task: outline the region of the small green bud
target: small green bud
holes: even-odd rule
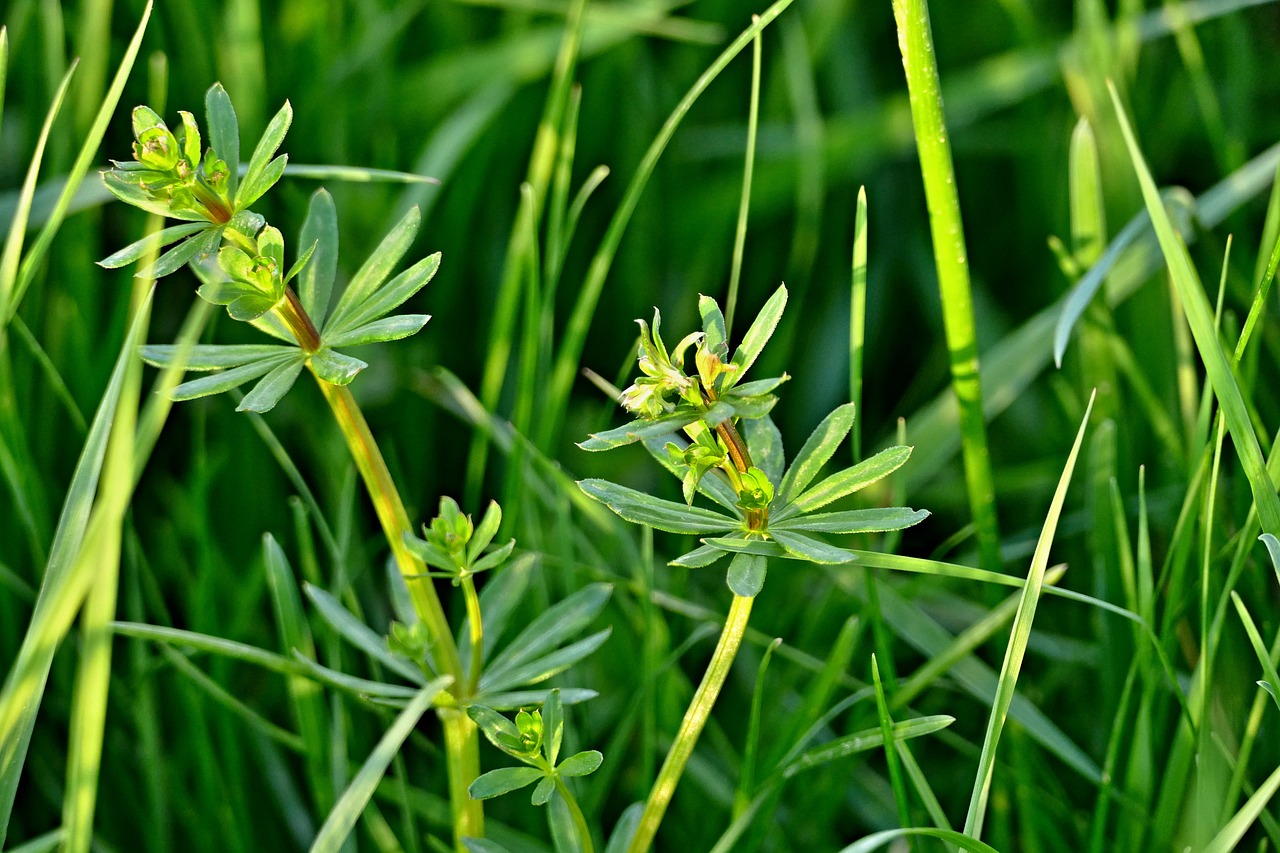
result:
[[[425,623],[416,622],[412,625],[406,625],[397,621],[392,621],[387,639],[387,645],[392,654],[417,662],[425,660],[430,644],[429,636]]]
[[[515,720],[516,727],[519,732],[522,746],[526,752],[535,752],[541,748],[543,733],[543,723],[541,713],[538,709],[531,712],[522,710],[517,713]]]
[[[746,473],[742,474],[742,487],[739,493],[739,505],[746,511],[767,509],[774,496],[774,487],[764,472],[758,468],[752,467]]]

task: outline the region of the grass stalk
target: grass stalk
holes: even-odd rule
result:
[[[994,485],[987,440],[967,252],[959,206],[955,174],[946,124],[926,0],[894,0],[893,4],[929,214],[953,388],[958,403],[966,484],[982,567],[996,572],[1001,565]]]
[[[642,853],[649,850],[683,772],[730,670],[746,630],[754,598],[735,595],[714,653],[694,696],[686,711],[680,728],[647,799],[634,836],[627,849],[628,853]]]

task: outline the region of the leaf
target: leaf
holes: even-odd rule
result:
[[[635,834],[643,812],[644,803],[636,802],[627,807],[618,820],[606,846],[605,853],[625,853]]]
[[[416,695],[418,688],[404,685],[372,680],[355,676],[324,666],[295,650],[293,655],[295,660],[309,677],[319,682],[362,698],[402,703]]]
[[[152,251],[210,227],[206,222],[191,222],[165,228],[158,232],[149,235],[131,244],[96,263],[100,266],[109,269],[120,268],[138,260]]]
[[[736,595],[747,598],[753,598],[761,591],[766,577],[767,561],[765,557],[754,554],[740,552],[734,556],[729,566],[726,581],[728,586]]]
[[[504,672],[538,657],[586,628],[601,612],[611,596],[613,586],[598,583],[587,586],[547,609],[537,617],[489,664],[481,683],[500,677]]]
[[[765,345],[771,337],[781,317],[787,301],[787,288],[782,284],[770,298],[752,323],[734,354],[732,363],[739,368],[732,378],[737,379],[744,375],[757,358]]]
[[[277,368],[296,360],[296,350],[268,357],[260,360],[212,375],[182,383],[171,391],[168,398],[175,401],[183,401],[224,392],[271,372]]]
[[[738,520],[714,511],[664,500],[605,480],[590,479],[577,482],[579,487],[588,495],[603,503],[624,519],[674,533],[704,534],[731,530],[741,525]]]
[[[1259,538],[1265,545],[1272,562],[1273,568],[1276,573],[1278,582],[1280,582],[1280,540],[1275,535],[1268,533],[1263,533]]]
[[[1280,708],[1280,699],[1277,695],[1273,685],[1280,685],[1280,676],[1268,650],[1252,618],[1239,594],[1232,589],[1231,599],[1238,613],[1252,647],[1259,661],[1264,675],[1267,680],[1258,682],[1272,697]]]
[[[326,189],[320,188],[312,195],[299,238],[299,245],[315,245],[315,251],[310,262],[301,272],[298,279],[298,295],[304,309],[318,328],[324,328],[336,274],[339,254],[339,237],[336,210],[332,197]],[[340,345],[330,341],[331,345]]]
[[[701,414],[695,411],[682,411],[665,417],[653,420],[638,419],[619,427],[598,433],[591,434],[587,440],[578,443],[578,447],[584,450],[594,452],[607,450],[644,440],[657,439],[676,434],[684,427],[696,422],[701,418]]]
[[[326,344],[333,347],[342,347],[357,346],[406,338],[420,331],[432,317],[430,315],[418,314],[404,314],[377,320],[330,337],[326,335],[324,339]],[[303,278],[307,274],[304,269]]]
[[[713,564],[725,556],[724,550],[708,545],[703,545],[668,563],[668,565],[686,568],[702,568]]]
[[[556,769],[559,774],[564,777],[580,777],[588,775],[598,769],[603,764],[603,755],[599,751],[590,750],[578,753],[566,759]]]
[[[246,345],[198,344],[187,348],[187,356],[183,368],[189,371],[204,371],[230,368],[267,358],[295,354],[298,348],[276,345]],[[172,365],[182,353],[183,348],[175,345],[147,345],[140,349],[141,358],[150,365],[163,368]]]
[[[506,753],[515,756],[523,755],[524,750],[518,729],[510,720],[488,707],[477,704],[472,704],[467,707],[467,714],[478,726],[487,739],[496,747]]]
[[[325,381],[334,385],[347,385],[362,371],[369,365],[365,362],[359,359],[336,352],[326,347],[311,355],[311,364],[318,376]]]
[[[343,638],[381,664],[416,684],[423,685],[426,680],[420,670],[390,653],[383,638],[347,610],[334,596],[319,587],[306,583],[303,588],[305,593],[315,606],[324,620]]]
[[[247,322],[257,320],[275,308],[277,300],[270,297],[254,293],[241,296],[233,300],[227,307],[228,314],[234,319]]]
[[[543,728],[543,744],[544,756],[551,766],[555,767],[563,740],[564,726],[563,710],[558,689],[552,689],[548,694],[542,708]]]
[[[806,770],[869,750],[877,750],[883,747],[883,735],[879,726],[834,739],[820,746],[809,749],[789,762],[780,770],[784,778],[790,778]],[[930,734],[947,727],[956,719],[947,715],[934,715],[896,722],[893,727],[894,740],[906,740]]]
[[[336,853],[343,847],[391,762],[399,752],[402,746],[434,699],[452,681],[447,676],[425,685],[397,718],[378,743],[340,798],[319,831],[310,849],[312,853]]]
[[[198,652],[209,653],[251,664],[283,675],[299,675],[307,672],[303,663],[260,648],[214,636],[162,626],[130,622],[112,622],[112,628],[116,635],[183,647]]]
[[[239,132],[238,121],[230,99],[220,83],[214,83],[206,93],[206,121],[210,145],[218,157],[226,161],[229,167],[229,193],[234,198],[238,182],[239,148]]]
[[[699,480],[697,492],[706,496],[734,514],[741,512],[738,503],[738,497],[726,477],[717,471],[713,471]],[[644,440],[644,446],[653,458],[665,469],[679,479],[681,475],[671,461],[665,445],[670,441],[684,450],[690,442],[677,436]]]
[[[211,255],[222,235],[222,228],[206,228],[204,233],[193,236],[164,254],[152,264],[135,274],[135,278],[158,279],[171,274],[190,262]]]
[[[763,379],[737,385],[725,395],[724,399],[732,401],[738,398],[754,397],[768,394],[792,378],[785,373],[778,377]]]
[[[340,334],[345,330],[361,326],[380,318],[399,307],[429,283],[439,268],[441,256],[438,252],[419,261],[376,290],[361,304],[344,317],[340,328],[335,326],[333,334]]]
[[[849,468],[831,475],[803,493],[791,503],[786,504],[772,516],[774,521],[782,520],[797,513],[805,513],[847,496],[887,476],[904,464],[910,456],[912,448],[903,446],[889,448]]]
[[[551,691],[547,689],[499,691],[493,692],[481,691],[473,697],[474,701],[485,705],[497,711],[515,710],[543,703]],[[564,705],[579,704],[598,697],[598,691],[582,688],[554,688],[559,691]]]
[[[753,537],[749,538],[737,537],[726,537],[722,538],[708,538],[701,540],[708,545],[735,554],[740,553],[753,554],[764,557],[789,558],[789,553],[778,543]]]
[[[466,558],[468,562],[475,562],[484,550],[491,543],[501,524],[502,516],[501,508],[496,501],[491,501],[481,519],[480,523],[476,525],[467,546]]]
[[[727,335],[725,319],[716,299],[700,294],[698,305],[705,336],[704,344],[709,351],[718,355],[723,351],[727,354]]]
[[[280,179],[284,172],[287,164],[287,155],[281,155],[269,163],[262,172],[255,176],[253,180],[242,183],[236,199],[237,206],[243,209],[253,204],[273,186]]]
[[[465,837],[461,840],[469,853],[512,853],[509,849],[491,839]]]
[[[528,662],[503,669],[495,674],[492,670],[481,677],[481,688],[492,691],[504,691],[512,687],[538,683],[565,671],[603,645],[613,631],[611,626],[583,639]]]
[[[870,853],[898,839],[915,836],[937,838],[969,853],[1000,853],[996,849],[979,840],[950,829],[926,828],[902,828],[880,831],[864,837],[857,842],[842,849],[839,853]]]
[[[506,767],[486,772],[473,781],[467,791],[472,799],[481,800],[490,799],[525,787],[544,776],[542,771],[533,767]]]
[[[257,384],[243,399],[237,407],[237,411],[247,411],[261,414],[270,411],[293,386],[305,363],[305,358],[300,352],[295,358],[277,367],[261,379]]]
[[[531,800],[532,805],[537,806],[543,806],[548,802],[555,791],[555,778],[552,776],[544,776],[539,782],[532,793]]]
[[[794,557],[821,564],[842,564],[854,561],[858,558],[851,552],[825,543],[802,534],[781,530],[770,529],[770,536]]]
[[[778,491],[778,501],[783,504],[789,503],[807,487],[831,458],[852,428],[856,411],[854,404],[849,403],[837,407],[820,422],[801,449],[783,478]]]
[[[421,214],[416,206],[408,211],[386,236],[378,247],[357,272],[338,301],[324,330],[340,330],[346,328],[343,324],[348,316],[359,310],[364,303],[381,285],[408,250],[416,235],[420,224]]]
[[[252,155],[243,179],[243,191],[248,195],[254,186],[261,182],[274,155],[280,146],[291,124],[293,115],[290,103],[287,99],[281,108],[272,119],[259,141]],[[256,197],[241,202],[237,198],[237,207],[244,208],[248,207]]]
[[[777,485],[781,482],[785,462],[782,437],[780,432],[770,417],[766,416],[742,421],[742,432],[749,448],[754,465],[764,471],[771,483]]]
[[[772,523],[769,530],[793,530],[851,534],[858,533],[884,532],[905,529],[922,521],[931,514],[925,510],[913,510],[903,507],[876,508],[839,512],[803,515]]]

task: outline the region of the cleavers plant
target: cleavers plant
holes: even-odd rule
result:
[[[778,401],[772,393],[788,376],[741,382],[778,326],[788,292],[783,284],[766,303],[730,356],[724,315],[715,299],[702,295],[698,301],[703,330],[686,335],[670,352],[662,341],[658,311],[651,326],[642,321],[638,358],[641,375],[618,399],[636,418],[622,427],[593,435],[579,446],[595,452],[642,441],[655,458],[682,481],[684,505],[598,478],[579,482],[581,489],[626,520],[661,530],[700,537],[701,545],[669,563],[689,569],[709,566],[731,554],[726,581],[734,596],[716,649],[648,797],[628,849],[633,853],[649,849],[679,780],[739,649],[755,597],[762,591],[769,559],[786,559],[817,564],[845,564],[857,561],[857,554],[812,535],[885,532],[905,529],[923,520],[929,512],[896,507],[815,512],[893,473],[909,459],[910,447],[894,446],[812,484],[852,429],[855,414],[853,404],[840,405],[821,422],[788,467],[784,465],[783,441],[769,414]],[[699,492],[720,507],[714,510],[692,504]],[[685,371],[685,357],[692,347],[696,372]]]
[[[405,602],[385,639],[366,626],[331,593],[308,586],[308,597],[337,634],[413,687],[354,678],[296,654],[306,676],[380,704],[406,708],[395,728],[401,741],[428,701],[434,706],[443,726],[455,847],[463,851],[485,836],[476,720],[493,740],[495,710],[549,704],[542,712],[522,710],[519,719],[554,720],[545,748],[549,786],[541,803],[559,791],[582,825],[581,814],[559,777],[581,775],[600,766],[599,752],[554,763],[563,729],[562,692],[531,688],[568,668],[603,644],[609,629],[570,643],[602,610],[612,591],[606,583],[589,586],[548,609],[499,654],[492,647],[527,584],[529,560],[512,559],[515,541],[491,548],[503,515],[493,503],[476,526],[449,497],[441,500],[440,514],[415,537],[399,493],[349,385],[368,364],[336,349],[401,339],[421,331],[429,315],[392,313],[426,285],[440,266],[437,252],[392,275],[416,237],[421,217],[415,206],[402,218],[359,269],[329,310],[337,275],[338,235],[334,201],[323,188],[313,195],[298,243],[303,249],[287,268],[283,233],[250,208],[284,175],[288,155],[276,155],[293,117],[287,102],[271,121],[241,177],[232,165],[239,162],[239,129],[232,101],[217,83],[206,96],[207,148],[191,113],[181,112],[182,128],[176,135],[155,111],[142,105],[133,111],[134,161],[118,163],[103,175],[108,190],[127,203],[185,223],[160,230],[99,262],[106,268],[124,267],[177,242],[137,275],[158,278],[189,265],[202,282],[196,294],[279,341],[272,344],[151,345],[141,355],[152,365],[211,373],[176,386],[169,395],[178,401],[218,394],[258,380],[237,406],[240,411],[267,413],[289,391],[304,368],[313,374],[337,421],[372,500],[398,570],[393,577],[392,600]],[[462,588],[467,617],[459,636],[452,630],[432,580],[439,576]],[[339,805],[316,842],[341,846],[353,822],[339,818],[352,811]],[[472,576],[501,566],[506,570],[478,596]],[[366,769],[386,766],[395,747],[389,731],[386,746],[372,755]],[[343,799],[370,796],[369,773],[363,770]],[[482,618],[486,597],[497,616],[487,641]],[[566,687],[563,702],[582,701],[595,693]]]

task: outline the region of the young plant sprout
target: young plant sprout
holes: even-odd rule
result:
[[[621,394],[620,403],[637,417],[627,425],[591,436],[578,446],[596,452],[642,441],[658,461],[682,481],[684,505],[602,479],[581,480],[581,489],[626,520],[661,530],[700,537],[700,546],[669,563],[674,567],[705,568],[730,555],[726,581],[734,596],[717,648],[646,803],[629,851],[647,851],[740,644],[754,599],[762,590],[770,558],[822,564],[846,564],[857,560],[856,554],[813,535],[898,531],[923,521],[928,511],[897,507],[816,512],[891,474],[909,459],[910,447],[892,447],[813,483],[853,427],[854,405],[840,405],[821,422],[788,467],[784,467],[783,441],[769,414],[778,401],[773,393],[788,376],[741,382],[776,328],[785,306],[788,291],[781,285],[767,302],[730,357],[724,317],[716,300],[703,295],[698,302],[703,329],[688,335],[669,353],[660,335],[660,317],[656,310],[652,327],[640,320],[639,365],[642,375]],[[695,373],[685,372],[688,349],[694,350]],[[718,507],[694,506],[698,492]]]

